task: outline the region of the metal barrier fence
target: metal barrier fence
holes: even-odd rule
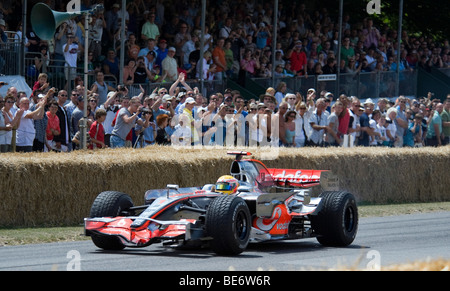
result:
[[[377,72],[367,72],[348,74],[340,74],[339,83],[336,75],[330,75],[331,78],[325,78],[329,75],[322,75],[276,78],[274,88],[276,88],[280,82],[285,82],[288,88],[287,93],[293,93],[298,92],[305,94],[309,88],[313,88],[320,92],[324,90],[333,93],[335,97],[343,93],[349,96],[357,96],[361,98],[371,98],[392,97],[396,96],[396,88],[397,72],[388,72],[381,71]],[[417,78],[417,71],[401,71],[399,77],[399,95],[412,96],[416,96]],[[262,78],[252,78],[256,83],[265,88],[272,86],[272,79]]]
[[[281,82],[286,82],[289,93],[299,92],[305,94],[309,88],[314,88],[319,92],[323,90],[331,92],[336,96],[340,93],[344,93],[350,96],[356,96],[364,98],[395,97],[396,91],[397,72],[380,72],[367,72],[351,74],[340,74],[339,83],[336,78],[325,78],[328,75],[276,78],[274,88]],[[16,39],[10,38],[9,42],[0,45],[0,74],[7,75],[18,75],[21,71],[20,65],[23,65],[24,76],[31,89],[39,73],[44,71],[48,75],[51,86],[61,89],[71,90],[74,84],[65,80],[74,78],[70,75],[74,73],[83,79],[84,70],[81,63],[75,72],[69,70],[67,77],[65,73],[65,61],[56,59],[45,59],[41,53],[26,53],[25,58],[21,58],[21,43]],[[415,96],[417,92],[417,71],[401,71],[399,77],[399,95]],[[226,82],[216,80],[214,81],[204,81],[202,87],[200,81],[187,82],[191,88],[203,88],[201,92],[205,97],[217,92],[223,92],[226,88]],[[130,97],[140,95],[140,84],[148,95],[156,88],[164,87],[168,89],[173,83],[157,83],[134,84],[129,86]],[[265,89],[273,85],[272,78],[253,78],[252,80]],[[116,88],[119,83],[114,76],[105,75],[105,82],[112,87]],[[90,88],[95,80],[94,73],[90,73],[88,88]],[[450,74],[448,70],[442,70],[446,75]]]
[[[51,86],[60,89],[65,89],[70,91],[73,86],[71,82],[66,82],[66,78],[64,69],[65,67],[65,61],[61,60],[53,59],[49,59],[40,53],[27,53],[25,59],[25,72],[24,76],[26,81],[28,85],[32,88],[34,84],[38,79],[39,73],[46,73],[48,77],[48,81]],[[72,79],[72,71],[68,69],[68,77]]]
[[[75,71],[71,70],[66,70],[66,61],[53,58],[47,58],[41,53],[33,53],[27,52],[23,58],[24,74],[23,74],[28,85],[32,88],[38,77],[39,73],[46,73],[48,76],[48,81],[51,86],[60,90],[64,89],[70,92],[75,85],[73,82],[67,82],[68,79],[73,80],[78,75],[84,82],[84,67],[82,63],[77,67]],[[9,75],[16,75],[20,74],[20,54],[21,44],[18,42],[9,42],[0,47],[0,74]],[[203,85],[198,81],[190,81],[186,83],[192,88],[198,87],[204,96],[208,96],[214,93],[223,92],[226,86],[225,82],[219,81],[204,81]],[[156,83],[133,84],[128,86],[130,96],[138,96],[141,92],[141,86],[148,96],[152,91],[163,87],[169,89],[172,83],[164,82]],[[116,88],[119,83],[115,76],[109,75],[105,75],[104,81],[111,87]],[[90,71],[88,79],[88,88],[90,89],[95,81],[95,73]]]
[[[21,44],[16,42],[8,42],[0,44],[0,75],[19,75],[21,66],[20,62],[21,58]]]

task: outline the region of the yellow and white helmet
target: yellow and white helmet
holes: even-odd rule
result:
[[[216,183],[216,191],[225,194],[229,195],[234,194],[237,192],[237,188],[239,187],[239,183],[237,179],[230,175],[224,175],[219,178]]]

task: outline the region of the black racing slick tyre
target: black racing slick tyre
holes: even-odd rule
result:
[[[101,217],[114,217],[126,214],[131,215],[127,210],[134,205],[130,196],[124,193],[119,192],[115,191],[106,191],[99,194],[94,201],[91,208],[90,213],[90,218]],[[125,247],[120,241],[119,237],[98,234],[92,233],[91,238],[94,244],[98,247],[107,250],[121,250]]]
[[[317,235],[317,239],[322,245],[340,247],[350,245],[355,239],[358,227],[358,212],[355,198],[352,194],[344,191],[331,191],[329,192],[324,192],[320,195],[322,207],[317,215],[311,215],[311,224],[313,229]]]
[[[210,204],[207,210],[206,217],[206,229],[207,235],[211,237],[210,246],[215,253],[226,256],[237,255],[245,250],[249,241],[251,229],[251,217],[249,209],[245,201],[241,197],[230,196],[220,196],[214,199]]]

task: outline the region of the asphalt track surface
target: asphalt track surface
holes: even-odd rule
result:
[[[119,252],[108,252],[100,250],[90,241],[84,241],[64,243],[55,243],[0,247],[0,270],[64,271],[69,270],[96,271],[122,270],[185,271],[226,271],[233,270],[240,271],[275,270],[284,271],[329,269],[347,266],[375,270],[380,266],[385,266],[429,259],[450,258],[450,212],[437,212],[432,213],[382,217],[361,218],[359,222],[359,231],[353,244],[344,248],[323,247],[314,239],[309,239],[271,242],[260,244],[251,244],[245,252],[235,257],[218,257],[210,249],[181,250],[164,247],[160,244],[138,249],[127,248]]]

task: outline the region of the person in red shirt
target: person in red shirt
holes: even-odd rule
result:
[[[59,107],[57,101],[52,101],[49,107],[49,111],[46,112],[48,119],[46,130],[46,146],[44,151],[47,152],[52,150],[54,146],[53,141],[54,136],[56,136],[60,135],[61,131],[60,126],[60,122],[58,117],[56,114],[58,110]]]
[[[102,124],[105,120],[107,115],[106,110],[99,108],[95,113],[95,122],[93,122],[90,128],[89,133],[92,142],[90,146],[89,144],[89,149],[100,148],[104,148],[106,147],[104,138],[105,134],[104,128]]]
[[[297,40],[294,47],[291,51],[292,52],[288,53],[287,57],[291,62],[291,71],[298,75],[307,75],[306,69],[307,67],[307,59],[306,54],[302,49],[302,41],[298,40]]]
[[[226,71],[226,63],[225,52],[224,48],[225,40],[224,38],[220,38],[217,42],[217,44],[212,53],[213,61],[213,62],[216,66],[215,79],[218,80],[222,80],[224,76],[224,72]]]
[[[338,100],[342,102],[344,108],[340,115],[338,117],[339,123],[338,132],[341,138],[345,135],[349,134],[348,133],[349,124],[350,120],[350,114],[349,110],[350,110],[348,107],[350,103],[350,101],[346,95],[342,93],[338,99]]]
[[[38,77],[38,80],[34,83],[33,88],[33,93],[35,93],[35,91],[39,91],[44,92],[49,86],[48,79],[48,75],[45,73],[40,73]]]

